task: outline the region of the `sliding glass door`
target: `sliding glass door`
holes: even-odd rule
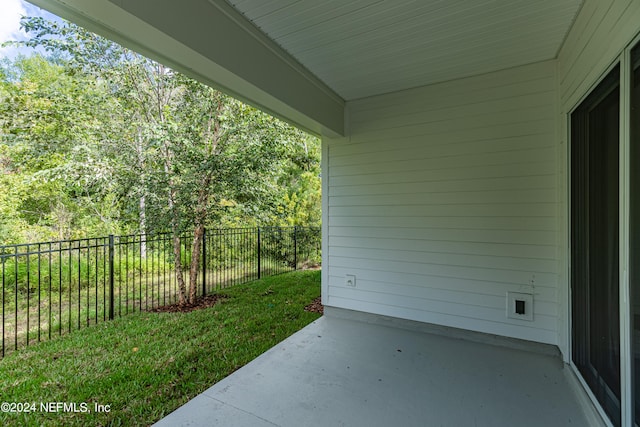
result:
[[[620,69],[616,66],[571,115],[571,279],[572,301],[572,358],[576,366],[615,426],[620,424],[620,333],[619,310],[619,223],[620,77]]]
[[[570,219],[572,361],[614,426],[640,426],[640,42],[624,51],[618,63],[570,115],[571,141],[570,165],[571,169],[571,206]]]
[[[629,119],[630,141],[630,215],[629,228],[630,232],[629,247],[629,261],[631,304],[630,310],[631,314],[630,321],[632,351],[631,364],[632,372],[634,417],[636,425],[640,425],[640,45],[631,50],[630,59],[630,112]]]

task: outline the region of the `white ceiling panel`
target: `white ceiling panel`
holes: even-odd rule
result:
[[[227,0],[232,6],[306,68],[346,100],[350,100],[507,68],[554,58],[558,51],[581,5],[581,0],[326,0]]]

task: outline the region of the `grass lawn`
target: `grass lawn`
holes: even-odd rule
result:
[[[0,413],[0,425],[101,425],[150,425],[279,342],[317,318],[318,314],[304,311],[304,306],[320,295],[320,271],[300,271],[267,278],[220,291],[225,297],[212,307],[187,313],[161,313],[141,312],[84,329],[62,337],[17,351],[0,360],[0,402],[15,403],[13,410],[34,404],[32,413]],[[109,406],[109,412],[95,413],[95,404]],[[74,404],[76,412],[67,412],[74,407],[64,408],[63,403]],[[47,405],[52,412],[44,412],[41,403]]]

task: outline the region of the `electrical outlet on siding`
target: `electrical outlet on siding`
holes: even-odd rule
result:
[[[345,286],[350,287],[356,287],[356,276],[354,275],[346,275],[345,278]]]

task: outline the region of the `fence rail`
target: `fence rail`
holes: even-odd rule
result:
[[[115,236],[0,246],[0,268],[2,292],[2,358],[9,351],[134,312],[147,310],[178,302],[178,292],[173,251],[173,239],[171,233]],[[316,227],[259,227],[261,228],[205,229],[199,262],[198,295],[204,295],[216,290],[320,263],[320,229]],[[187,283],[191,256],[192,232],[180,235],[181,251],[180,261]]]

